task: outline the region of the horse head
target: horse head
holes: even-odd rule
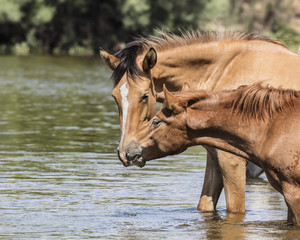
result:
[[[156,51],[152,48],[145,49],[138,44],[134,42],[129,44],[123,49],[117,52],[115,56],[111,55],[102,49],[100,49],[100,55],[108,67],[113,70],[112,79],[114,82],[114,87],[112,91],[112,95],[116,102],[118,107],[119,113],[121,132],[121,136],[119,145],[117,149],[119,159],[120,159],[124,166],[128,166],[128,164],[125,152],[125,146],[132,135],[143,125],[155,115],[156,105],[155,91],[151,77],[151,69],[155,66],[157,59]]]
[[[192,97],[190,103],[184,104],[181,98],[170,92],[164,87],[165,103],[159,112],[133,136],[131,141],[126,146],[126,154],[128,163],[135,166],[143,167],[147,161],[154,159],[163,157],[168,155],[172,155],[180,153],[184,151],[189,147],[188,124],[186,116],[188,107],[192,104]],[[185,85],[182,91],[185,91],[187,87]],[[181,95],[185,97],[185,94]]]

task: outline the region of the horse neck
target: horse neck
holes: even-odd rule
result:
[[[261,71],[264,73],[263,78],[273,78],[274,72],[278,67],[272,65],[274,61],[264,61],[262,56],[267,56],[272,59],[280,52],[286,54],[283,56],[290,56],[291,52],[279,45],[263,41],[255,40],[248,41],[244,40],[235,40],[231,41],[223,41],[217,42],[196,44],[184,46],[158,51],[158,60],[156,65],[152,70],[152,74],[156,91],[158,94],[158,99],[163,98],[162,89],[164,82],[170,91],[179,91],[185,82],[193,89],[216,90],[236,84],[246,80],[241,76],[247,76],[248,83],[259,80],[261,76],[257,74]],[[266,74],[262,68],[258,71],[253,71],[253,69],[260,68],[267,62],[270,66]]]
[[[266,122],[259,120],[243,118],[244,117],[233,113],[231,108],[224,107],[224,102],[226,102],[226,96],[219,97],[224,99],[221,103],[219,100],[213,99],[205,105],[205,112],[196,110],[187,111],[186,119],[193,118],[193,122],[200,123],[199,127],[189,129],[190,133],[187,135],[191,136],[191,145],[205,145],[217,148],[229,152],[247,159],[255,158],[256,160],[268,131],[271,122]]]
[[[196,44],[169,49],[158,52],[158,60],[157,64],[153,69],[152,73],[156,90],[157,92],[161,92],[163,83],[165,83],[168,89],[176,91],[181,89],[184,82],[187,82],[191,88],[197,89],[200,87],[207,90],[213,90],[216,83],[221,77],[222,73],[242,50],[241,44],[235,41],[231,42],[220,42]]]

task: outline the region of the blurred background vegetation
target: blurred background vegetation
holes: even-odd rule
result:
[[[177,0],[0,0],[0,54],[7,54],[26,55],[30,54],[87,55],[97,54],[100,46],[107,50],[114,52],[136,36],[140,34],[154,34],[156,29],[162,29],[178,33],[179,29],[219,30],[236,30],[250,32],[256,32],[276,38],[282,41],[295,52],[300,44],[300,5],[299,0]]]

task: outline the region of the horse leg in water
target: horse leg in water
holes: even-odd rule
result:
[[[207,151],[207,161],[205,174],[203,186],[201,196],[198,205],[197,209],[201,211],[214,211],[216,207],[219,197],[223,188],[223,182],[216,153],[214,148],[206,147],[205,147]]]
[[[246,174],[245,176],[246,168],[246,163],[245,159],[239,157],[220,150],[216,150],[218,155],[219,162],[220,168],[222,172],[224,188],[225,193],[226,203],[227,212],[238,213],[245,213],[245,194]]]
[[[211,211],[215,210],[216,206],[218,200],[224,184],[224,188],[226,201],[227,212],[237,212],[241,213],[245,212],[245,179],[246,163],[244,159],[238,157],[220,150],[217,150],[213,148],[206,147],[207,151],[207,162],[205,175],[202,192],[198,205],[198,210],[203,211]]]
[[[296,184],[285,182],[283,182],[282,185],[282,189],[284,197],[288,207],[288,223],[291,224],[298,226],[300,226],[300,187],[295,185]]]

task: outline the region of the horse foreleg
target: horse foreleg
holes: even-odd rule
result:
[[[288,217],[287,222],[296,226],[300,226],[300,187],[295,185],[291,183],[283,182],[282,187],[284,197],[288,207]]]
[[[220,168],[222,174],[226,201],[226,206],[227,212],[238,213],[245,213],[245,198],[246,168],[246,163],[245,159],[236,156],[226,152],[217,149]]]
[[[207,161],[205,174],[203,186],[201,196],[198,205],[197,209],[201,211],[214,211],[216,207],[219,197],[223,188],[223,181],[222,179],[218,161],[215,149],[214,149],[207,147]]]
[[[291,208],[290,208],[288,203],[286,201],[286,203],[288,207],[287,220],[287,224],[291,224],[292,226],[293,222],[294,214],[293,213]]]

